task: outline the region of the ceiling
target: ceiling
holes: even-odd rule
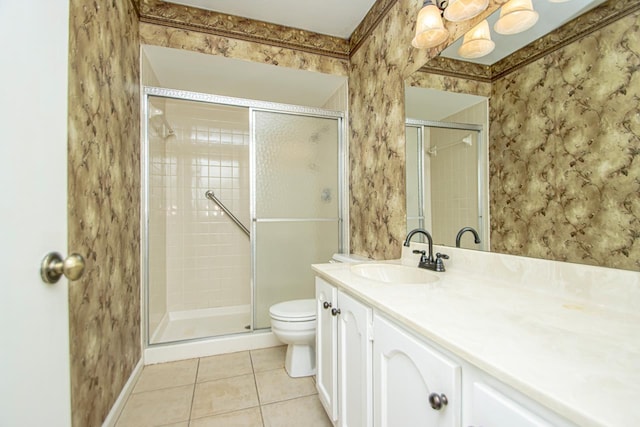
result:
[[[302,0],[264,0],[260,1],[252,0],[170,0],[171,3],[180,4],[253,19],[347,39],[362,20],[376,0],[318,0],[314,1]]]
[[[548,0],[533,0],[533,6],[539,15],[538,21],[531,29],[515,35],[501,35],[494,32],[492,28],[499,17],[500,11],[494,12],[487,20],[491,29],[491,36],[496,45],[495,50],[491,53],[483,57],[475,59],[466,59],[459,56],[457,52],[462,42],[462,37],[448,47],[442,52],[440,56],[486,65],[491,65],[506,57],[535,40],[543,36],[600,4],[607,0],[574,0],[561,3],[554,3]]]
[[[480,96],[442,91],[438,90],[407,86],[405,89],[405,111],[406,117],[411,119],[441,121],[450,116],[477,104],[481,102],[486,102],[487,98]]]

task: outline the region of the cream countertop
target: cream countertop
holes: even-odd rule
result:
[[[589,277],[595,273],[607,279],[607,285],[622,279],[620,287],[625,307],[603,305],[598,293],[592,291],[593,283],[573,284],[566,280],[566,264],[555,269],[542,267],[547,261],[441,248],[452,256],[445,273],[435,273],[441,278],[433,283],[421,285],[392,285],[365,279],[351,272],[350,264],[317,264],[312,266],[317,274],[402,324],[580,426],[640,426],[640,312],[630,311],[640,294],[640,273],[587,266]],[[478,261],[455,261],[456,257],[481,257],[485,271],[474,274],[465,269]],[[402,260],[386,261],[416,266],[416,258],[405,249]],[[580,279],[582,266],[578,266],[578,271],[570,274]],[[561,283],[556,292],[549,282]],[[487,259],[500,261],[495,265],[487,265]],[[613,302],[618,302],[607,290],[605,294]],[[513,279],[528,271],[528,278]],[[514,263],[524,265],[525,269],[513,268]],[[518,284],[506,283],[505,276]],[[535,286],[537,276],[541,286]]]

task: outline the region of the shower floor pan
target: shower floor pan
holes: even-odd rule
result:
[[[198,338],[203,338],[245,332],[250,331],[251,314],[249,305],[191,310],[168,312],[152,337],[151,344],[172,342]]]

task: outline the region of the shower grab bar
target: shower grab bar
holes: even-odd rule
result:
[[[212,201],[217,204],[248,237],[250,237],[250,231],[240,222],[236,216],[231,213],[227,207],[216,197],[212,190],[205,191],[205,196]]]

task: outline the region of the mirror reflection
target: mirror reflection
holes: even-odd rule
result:
[[[432,231],[434,243],[473,249],[488,249],[487,180],[486,174],[487,150],[485,125],[488,119],[486,98],[467,96],[457,102],[448,99],[446,92],[423,89],[407,88],[407,104],[406,139],[407,225],[408,231],[415,228],[425,228]],[[431,105],[440,105],[439,112],[420,108],[428,99],[442,101]],[[458,233],[464,228],[471,228],[470,233],[458,237]],[[439,120],[425,120],[424,117],[431,117]]]
[[[637,32],[638,12],[616,14],[615,6],[610,2],[593,11],[592,17],[581,17],[540,42],[531,45],[492,65],[475,64],[437,57],[405,81],[406,119],[482,125],[486,132],[485,159],[477,158],[488,182],[484,194],[478,183],[479,205],[486,196],[487,216],[477,215],[483,245],[475,245],[471,233],[464,234],[462,247],[488,249],[497,252],[635,270],[640,270],[640,155],[640,87],[636,70],[631,64],[638,64],[637,49],[630,37]],[[428,129],[421,154],[413,142],[407,142],[408,228],[423,221],[424,227],[433,233],[435,241],[454,246],[456,235],[450,230],[440,230],[434,212],[439,208],[433,198],[435,163],[442,152],[438,149],[435,156],[428,153],[432,146],[443,146]],[[471,94],[471,100],[483,97],[488,113],[485,120],[471,121],[455,116],[473,105],[473,101],[453,111],[446,111],[449,100]],[[452,176],[464,175],[469,167],[457,168],[463,161],[458,157],[445,171]],[[593,27],[574,40],[573,34],[606,17],[608,24]],[[449,203],[450,210],[440,214],[451,219],[457,215],[455,203]],[[420,103],[415,92],[423,92],[426,100]],[[558,42],[567,39],[574,41],[559,47]],[[448,92],[443,99],[433,90]],[[435,106],[437,111],[427,113],[427,106]],[[424,201],[422,216],[419,212],[420,199]],[[420,167],[424,168],[425,178],[420,178]],[[408,127],[407,132],[420,132]]]

